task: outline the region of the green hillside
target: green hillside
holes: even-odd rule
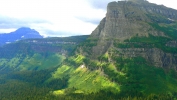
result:
[[[65,60],[67,56],[71,55],[73,51],[79,43],[85,40],[88,36],[72,36],[74,37],[53,38],[37,39],[33,39],[23,40],[0,47],[0,52],[1,50],[0,57],[0,95],[1,93],[0,99],[3,100],[25,100],[29,98],[35,100],[43,100],[47,98],[56,98],[53,96],[48,93],[54,89],[58,89],[62,88],[66,86],[66,84],[60,83],[64,79],[60,80],[55,80],[47,81],[51,76],[51,74],[57,67],[59,65]],[[65,82],[68,80],[64,80]]]
[[[61,63],[67,56],[71,54],[78,44],[83,41],[88,37],[86,36],[72,36],[74,37],[58,38],[53,38],[37,39],[33,39],[18,41],[19,42],[9,44],[2,47],[0,47],[0,71],[13,70],[17,71],[26,70],[41,70],[55,67]]]

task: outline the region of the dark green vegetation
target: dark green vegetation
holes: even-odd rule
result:
[[[154,36],[150,35],[147,37],[137,37],[137,36],[132,38],[128,40],[125,40],[124,43],[114,42],[114,46],[118,47],[119,48],[158,48],[164,51],[165,52],[172,53],[176,53],[177,49],[177,48],[173,47],[170,47],[166,45],[167,43],[173,40],[174,39],[166,38],[168,37]]]
[[[118,99],[123,100],[130,99],[141,100],[160,99],[164,100],[177,98],[177,85],[177,73],[173,69],[167,70],[162,68],[158,68],[152,65],[152,64],[142,57],[135,57],[129,58],[118,56],[119,52],[115,49],[111,48],[105,54],[98,57],[98,59],[91,59],[81,54],[71,53],[79,43],[78,48],[84,48],[88,54],[91,53],[91,48],[97,45],[97,39],[88,39],[84,42],[80,44],[87,36],[81,37],[80,36],[80,41],[76,40],[79,38],[59,41],[60,39],[55,38],[31,40],[25,40],[12,44],[6,45],[1,48],[1,51],[7,53],[1,53],[1,63],[0,90],[0,99],[5,100],[27,100],[25,99],[34,100],[73,100],[113,100]],[[165,46],[166,42],[174,40],[168,37],[158,37],[150,35],[147,37],[139,37],[137,36],[125,41],[124,40],[125,44],[114,42],[114,46],[117,48],[153,48],[155,47],[161,49],[166,52],[175,53],[177,51],[170,48],[177,48]],[[67,54],[71,54],[69,58]]]
[[[172,41],[176,41],[177,39],[177,31],[176,27],[173,26],[173,27],[169,25],[166,27],[164,27],[154,23],[150,23],[151,26],[157,30],[160,31],[164,32],[167,37],[158,36],[154,36],[150,34],[149,35],[148,37],[142,36],[144,37],[139,37],[137,36],[133,37],[130,39],[124,40],[124,43],[120,43],[115,41],[114,44],[115,47],[122,48],[158,48],[164,51],[165,52],[172,53],[176,53],[177,49],[176,47],[172,47],[165,45],[169,42]]]
[[[126,99],[145,100],[155,99],[166,100],[176,99],[177,97],[176,92],[177,94],[177,73],[173,69],[167,70],[162,68],[154,67],[151,63],[146,61],[144,58],[140,57],[127,58],[116,56],[117,50],[112,50],[106,54],[99,57],[99,60],[92,60],[80,55],[74,56],[75,57],[70,57],[68,63],[67,63],[56,70],[57,71],[53,74],[53,78],[57,79],[61,79],[64,77],[70,77],[68,81],[69,82],[67,88],[61,89],[53,92],[53,94],[58,95],[59,98],[65,99],[86,100],[91,99],[95,100],[99,99],[104,100]],[[76,68],[73,66],[80,66],[81,67]],[[113,57],[109,55],[112,53]],[[109,62],[109,60],[110,59],[113,61]]]
[[[85,53],[86,51],[89,56],[92,52],[91,52],[93,47],[97,45],[98,39],[96,38],[89,38],[91,37],[88,38],[82,43],[77,47],[80,48],[81,47]]]
[[[57,66],[61,64],[66,57],[70,55],[79,43],[85,40],[88,36],[72,36],[74,37],[58,38],[33,39],[23,40],[0,47],[0,100],[28,100],[26,99],[35,100],[41,100],[50,99],[50,100],[55,98],[55,96],[51,95],[50,96],[50,91],[52,91],[55,89],[59,89],[63,88],[67,86],[67,78],[60,79],[56,80],[46,81],[51,77],[51,73],[56,69],[57,69]]]
[[[79,43],[85,40],[88,36],[73,36],[75,37],[59,38],[55,38],[37,39],[32,39],[19,41],[15,43],[9,44],[2,47],[0,47],[0,70],[4,70],[2,71],[9,70],[40,70],[48,68],[55,67],[61,63],[65,57],[71,54],[71,53],[76,47]]]

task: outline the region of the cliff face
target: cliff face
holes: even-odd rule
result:
[[[159,67],[168,68],[172,68],[176,69],[177,65],[177,51],[171,52],[167,52],[167,50],[163,50],[163,48],[167,48],[177,50],[176,41],[177,40],[175,32],[176,32],[177,27],[175,26],[177,18],[177,10],[165,7],[166,6],[153,4],[145,0],[131,0],[127,1],[124,1],[112,2],[108,4],[106,17],[102,19],[102,20],[98,26],[92,33],[90,37],[92,39],[97,39],[96,45],[92,47],[91,52],[92,50],[92,54],[91,56],[92,58],[96,58],[99,56],[104,54],[113,48],[115,49],[123,55],[119,55],[119,56],[128,57],[135,57],[140,56],[144,58],[148,61],[155,66]],[[127,40],[129,40],[134,37],[138,37],[140,38],[145,37],[149,39],[151,38],[151,36],[155,37],[157,38],[154,39],[158,39],[157,37],[164,38],[170,39],[171,40],[167,41],[159,47],[156,42],[151,42],[151,44],[147,41],[143,41],[143,46],[139,47],[135,47],[121,48],[115,46],[115,40],[117,44],[122,44],[131,45],[124,42]],[[173,36],[171,35],[170,30],[174,32]],[[163,42],[165,42],[163,40],[159,40],[158,43]],[[139,44],[137,40],[135,44]],[[150,47],[146,45],[152,45]]]
[[[107,7],[107,11],[106,18],[105,18],[101,21],[99,26],[93,31],[92,36],[97,36],[100,38],[117,38],[120,40],[124,40],[133,36],[137,34],[145,36],[149,34],[160,36],[161,34],[163,37],[163,33],[155,31],[154,30],[150,31],[151,27],[146,23],[149,22],[153,22],[155,21],[160,22],[160,20],[163,20],[167,22],[167,23],[171,23],[176,20],[177,20],[177,11],[173,9],[169,8],[164,7],[166,6],[152,4],[146,1],[138,2],[134,2],[137,1],[139,0],[132,1],[131,0],[129,1],[123,1],[113,2],[109,3]],[[157,19],[159,16],[163,18],[164,19]]]
[[[119,55],[117,56],[131,57],[129,58],[134,57],[140,56],[142,57],[149,61],[151,64],[157,67],[161,67],[167,69],[175,69],[176,71],[177,65],[177,60],[176,55],[169,53],[163,52],[162,50],[155,48],[136,48],[120,49],[121,48],[117,49],[120,53],[121,51],[121,55]]]

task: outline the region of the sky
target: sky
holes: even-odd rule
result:
[[[0,0],[0,33],[8,33],[14,31],[19,28],[22,27],[29,27],[38,31],[42,36],[47,37],[61,37],[77,35],[89,35],[98,25],[102,18],[104,18],[106,14],[106,8],[108,3],[112,1],[113,0],[59,0]],[[162,4],[168,7],[172,8],[177,9],[177,6],[175,5],[177,1],[175,0],[148,0],[149,2],[154,3],[161,5]]]

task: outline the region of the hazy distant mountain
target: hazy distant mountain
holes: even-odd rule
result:
[[[23,39],[36,38],[44,38],[39,34],[40,33],[36,31],[36,30],[28,28],[29,27],[22,27],[13,32],[9,33],[0,34],[0,46],[5,44],[13,42],[19,40]]]

